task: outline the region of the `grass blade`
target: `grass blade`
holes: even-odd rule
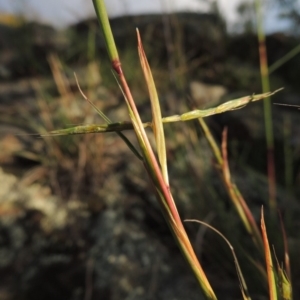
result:
[[[236,268],[237,273],[240,284],[241,291],[242,293],[243,299],[251,300],[251,298],[249,294],[248,289],[241,270],[238,260],[233,247],[226,237],[219,231],[217,229],[206,223],[205,222],[193,219],[187,219],[189,220],[185,220],[185,222],[195,222],[205,226],[209,228],[215,232],[220,236],[221,236],[224,241],[226,242],[230,249],[232,253],[234,259],[234,263]]]
[[[249,96],[247,96],[232,100],[226,102],[216,107],[203,110],[195,110],[185,113],[181,115],[176,115],[164,118],[163,119],[163,123],[182,121],[194,120],[192,119],[202,118],[217,114],[223,113],[229,111],[239,109],[252,102],[258,101],[269,97],[283,89],[281,88],[273,92],[269,92],[261,94]]]
[[[238,109],[250,102],[257,101],[263,99],[268,96],[272,95],[281,90],[280,89],[273,92],[252,96],[248,96],[226,102],[214,108],[207,109],[203,110],[193,110],[182,115],[175,115],[167,117],[162,118],[162,123],[176,122],[181,121],[187,121],[199,118],[202,118],[232,110]],[[67,129],[63,129],[50,132],[49,135],[55,134],[56,135],[78,134],[87,133],[100,133],[116,131],[119,132],[125,130],[135,129],[134,128],[133,124],[129,122],[120,122],[112,123],[86,96],[82,93],[84,97],[96,110],[105,120],[110,126],[105,125],[101,124],[95,124],[79,126]],[[152,122],[146,122],[142,124],[144,128],[152,126]],[[84,130],[83,126],[86,126],[87,131]],[[112,130],[108,130],[109,127]]]
[[[138,49],[140,61],[149,92],[151,104],[152,114],[152,125],[156,142],[158,156],[162,170],[162,173],[165,181],[169,186],[166,152],[165,137],[159,100],[156,88],[150,67],[145,53],[143,47],[140,35],[138,29],[137,31],[138,45]]]
[[[267,234],[264,218],[264,214],[262,206],[261,213],[261,227],[263,239],[265,254],[266,266],[268,279],[269,291],[270,300],[278,300],[277,294],[276,281],[276,277],[270,249]]]
[[[280,265],[277,258],[275,251],[274,246],[273,247],[274,254],[276,261],[277,266],[278,282],[278,287],[281,298],[281,299],[286,300],[291,300],[292,298],[292,288],[290,280],[287,274],[283,268]]]

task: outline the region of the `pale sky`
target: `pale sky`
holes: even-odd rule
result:
[[[14,13],[18,13],[31,20],[39,21],[44,23],[51,24],[56,27],[60,28],[94,15],[92,0],[0,0],[0,12]],[[114,17],[124,15],[130,15],[148,13],[156,13],[178,11],[192,11],[207,12],[209,8],[209,4],[213,0],[105,0],[109,16]],[[289,24],[277,18],[278,9],[270,4],[264,18],[266,31],[268,32],[284,30]],[[234,23],[239,19],[235,9],[241,0],[217,0],[221,11],[228,23],[229,27],[233,27]]]

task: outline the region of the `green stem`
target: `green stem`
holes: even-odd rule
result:
[[[275,215],[277,206],[276,201],[276,186],[274,154],[274,138],[272,117],[272,113],[271,102],[268,96],[264,101],[264,109],[265,131],[267,146],[267,166],[268,170],[269,192],[269,203],[271,212]],[[261,74],[262,88],[264,93],[269,92],[270,90],[269,72],[268,65],[266,46],[265,36],[263,28],[261,1],[257,0],[255,1],[257,20],[257,33],[259,44],[260,70]]]
[[[104,1],[102,0],[93,0],[94,7],[103,33],[104,35],[104,39],[105,41],[108,54],[113,64],[119,61],[119,57],[118,53],[113,36],[109,22],[107,13]]]

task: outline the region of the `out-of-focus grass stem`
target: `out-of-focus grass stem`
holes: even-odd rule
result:
[[[291,193],[293,188],[293,152],[291,148],[291,142],[290,144],[291,136],[291,121],[289,117],[285,114],[283,116],[283,125],[284,145],[284,152],[285,172],[285,185],[287,190]]]
[[[269,200],[270,210],[274,216],[275,215],[277,206],[276,201],[276,177],[275,172],[274,149],[274,139],[273,128],[272,115],[271,102],[269,97],[264,100],[264,109],[265,131],[267,146],[267,165],[268,173],[269,195]],[[257,33],[259,45],[260,70],[261,74],[262,88],[264,93],[269,92],[270,90],[269,72],[267,55],[266,42],[263,26],[262,7],[261,0],[255,0],[255,4],[257,20]]]
[[[273,73],[275,71],[287,62],[300,53],[300,45],[297,46],[281,58],[279,59],[269,67],[269,74]]]

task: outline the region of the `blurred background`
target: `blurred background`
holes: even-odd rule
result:
[[[202,299],[200,288],[179,251],[162,217],[150,183],[142,165],[115,133],[75,135],[56,137],[42,136],[53,130],[82,124],[105,123],[79,93],[74,76],[75,71],[81,88],[93,103],[114,121],[130,120],[123,98],[112,74],[104,43],[93,9],[92,1],[82,0],[62,1],[0,0],[0,296],[0,300],[15,299],[112,299]],[[148,94],[139,64],[135,28],[139,28],[157,86],[164,116],[183,113],[194,107],[205,109],[235,98],[262,92],[255,8],[254,1],[199,0],[183,1],[114,0],[106,2],[123,67],[143,120],[148,122],[151,118]],[[276,203],[284,222],[290,254],[294,300],[300,297],[299,231],[300,193],[300,114],[297,107],[273,105],[277,103],[300,105],[300,36],[300,0],[269,0],[262,3],[263,20],[266,39],[271,91],[283,87],[283,91],[272,97],[272,118],[274,133],[274,165],[276,177]],[[165,125],[171,188],[182,217],[204,220],[220,230],[235,247],[252,299],[269,299],[264,274],[254,261],[264,263],[242,225],[226,192],[212,153],[198,123],[192,121]],[[283,261],[283,239],[278,218],[269,214],[266,142],[263,103],[250,103],[242,109],[206,118],[207,123],[217,141],[221,141],[222,130],[227,126],[229,159],[233,180],[240,189],[255,218],[259,222],[261,205],[265,207],[270,244],[274,245],[279,263]],[[194,224],[186,224],[190,238],[219,299],[241,299],[239,284],[231,254],[225,243],[211,231]],[[135,135],[126,131],[126,136],[135,143]]]
[[[239,12],[245,6],[252,6],[252,1],[234,0],[230,1],[222,0],[188,0],[184,1],[180,0],[160,0],[148,1],[144,0],[137,2],[133,0],[112,0],[106,2],[107,9],[108,13],[111,18],[129,15],[135,15],[156,14],[180,12],[209,13],[216,5],[226,22],[227,27],[232,31],[240,30],[239,24],[243,18]],[[21,16],[30,21],[37,21],[44,24],[48,24],[58,28],[62,28],[94,16],[94,9],[91,1],[87,0],[53,0],[48,2],[44,1],[30,0],[17,0],[13,1],[7,0],[0,0],[0,10],[4,13],[12,14]],[[264,23],[266,32],[273,32],[285,30],[291,30],[292,21],[287,18],[282,18],[283,14],[290,13],[291,5],[293,11],[299,10],[299,1],[295,0],[283,1],[269,1],[265,3],[265,9],[268,13],[264,14]]]

